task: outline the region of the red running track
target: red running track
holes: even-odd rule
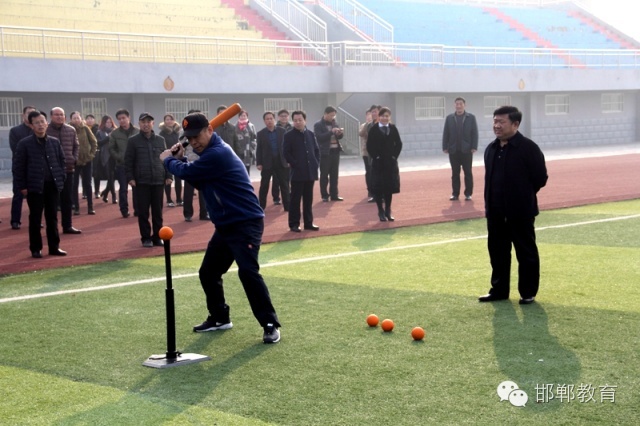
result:
[[[473,201],[450,202],[450,171],[446,169],[401,172],[401,193],[394,196],[392,207],[396,222],[379,222],[375,205],[367,203],[363,175],[340,177],[340,194],[346,201],[322,203],[317,185],[314,196],[314,222],[321,227],[319,232],[308,231],[293,233],[288,230],[287,216],[280,206],[269,205],[266,209],[264,243],[361,231],[393,228],[483,217],[483,167],[474,167],[475,193]],[[74,265],[82,265],[120,259],[164,255],[161,247],[142,248],[136,217],[122,218],[116,205],[95,200],[96,216],[86,216],[86,203],[82,203],[80,216],[73,216],[74,226],[84,232],[80,235],[61,235],[60,247],[69,253],[66,257],[47,256],[46,241],[42,259],[33,259],[28,248],[28,229],[12,230],[6,220],[0,226],[0,275]],[[605,157],[547,161],[549,181],[539,194],[540,209],[545,210],[589,204],[640,198],[640,153]],[[171,243],[172,253],[203,251],[214,229],[210,222],[195,220],[190,223],[184,221],[181,208],[164,208],[164,225],[171,226],[175,233]],[[24,202],[23,224],[27,223],[28,211]]]

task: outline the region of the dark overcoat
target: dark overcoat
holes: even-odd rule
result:
[[[398,162],[397,160],[402,150],[402,142],[396,126],[389,123],[389,135],[386,135],[378,125],[373,125],[369,131],[367,142],[367,148],[371,164],[371,182],[370,187],[371,191],[377,194],[394,193],[400,193],[400,178]]]

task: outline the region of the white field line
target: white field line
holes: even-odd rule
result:
[[[460,238],[424,243],[393,247],[375,249],[371,250],[319,256],[269,263],[261,265],[262,269],[267,268],[332,259],[393,251],[420,248],[462,242],[487,238],[487,234],[478,236]],[[158,282],[166,280],[166,276],[146,279],[86,288],[74,289],[34,294],[4,298],[0,299],[0,304],[5,303],[63,295],[104,290]],[[565,228],[631,219],[640,218],[640,214],[609,218],[536,228],[536,232],[545,230]],[[172,276],[172,281],[179,279],[197,277],[197,273]],[[237,271],[237,268],[231,268],[229,272]]]

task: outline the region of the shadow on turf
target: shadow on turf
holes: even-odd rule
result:
[[[207,354],[212,357],[212,361],[164,369],[149,369],[149,373],[141,380],[129,388],[127,393],[120,399],[68,417],[61,420],[60,424],[97,424],[107,419],[112,419],[116,424],[120,421],[130,422],[140,418],[149,419],[150,409],[156,413],[156,419],[151,421],[167,422],[206,399],[227,376],[259,356],[271,347],[260,342],[251,345],[224,360],[217,362],[215,353],[211,353],[212,342],[219,339],[223,333],[218,332],[203,334],[180,352]],[[193,383],[194,375],[198,375],[199,383]],[[120,413],[117,419],[113,419],[114,413]]]
[[[494,336],[494,348],[499,369],[505,376],[505,380],[512,380],[529,395],[528,407],[536,406],[536,400],[539,395],[543,400],[544,393],[538,394],[537,387],[553,384],[552,394],[556,395],[556,386],[561,385],[573,385],[577,388],[580,383],[581,365],[579,360],[575,353],[563,346],[549,331],[547,313],[540,303],[521,306],[522,320],[518,316],[515,306],[509,301],[492,303],[495,310],[493,318]],[[557,399],[551,403],[542,404],[547,409],[561,407]]]
[[[393,241],[394,235],[397,231],[394,227],[393,229],[377,229],[365,232],[361,232],[358,239],[353,241],[352,245],[362,251],[372,250],[385,247]]]

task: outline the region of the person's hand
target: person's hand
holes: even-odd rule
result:
[[[165,161],[163,160],[173,155],[170,149],[167,149],[162,152],[159,157],[161,161]]]
[[[168,178],[165,181],[165,185],[171,185],[173,181],[172,179]]]
[[[475,149],[471,149],[471,153],[473,154],[474,153],[478,151]]]
[[[443,150],[443,153],[447,154],[450,152],[447,150]]]
[[[27,196],[28,192],[28,190],[27,189],[23,189],[20,191],[23,196]]]
[[[256,168],[260,171],[262,171],[262,165],[257,165]]]
[[[136,181],[134,180],[129,181],[128,183],[131,187],[135,187],[136,185]]]

